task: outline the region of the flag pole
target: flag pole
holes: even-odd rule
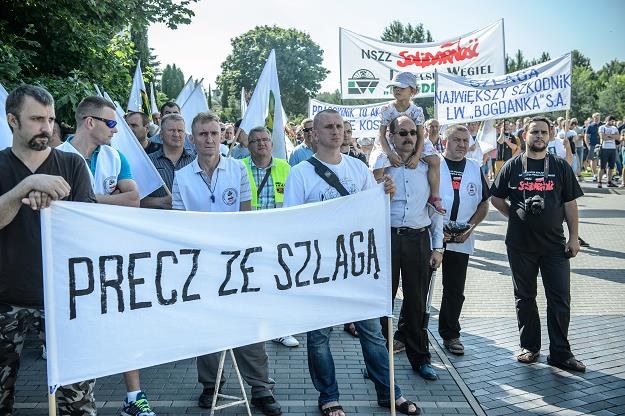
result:
[[[394,368],[394,352],[393,345],[394,341],[393,320],[392,315],[387,318],[387,336],[389,344],[389,367],[390,389],[390,405],[391,415],[394,416],[396,415],[395,404],[396,399],[395,395]]]
[[[55,393],[50,393],[49,391],[48,396],[49,416],[56,416],[57,414],[56,410],[57,410],[56,400]]]

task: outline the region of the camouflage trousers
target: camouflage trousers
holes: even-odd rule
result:
[[[26,334],[30,329],[38,329],[43,333],[43,310],[0,304],[0,416],[9,416],[13,414],[13,406],[15,398],[15,385],[20,364],[20,359]],[[97,414],[94,393],[95,379],[59,387],[56,394],[59,413],[64,416],[92,416]]]

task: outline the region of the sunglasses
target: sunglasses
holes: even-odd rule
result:
[[[95,116],[86,116],[82,118],[84,119],[90,117],[97,120],[104,122],[108,128],[115,128],[116,124],[117,126],[117,121],[103,118]]]
[[[303,128],[303,131],[306,132],[310,132],[314,129],[311,127],[307,128]]]
[[[415,129],[408,131],[403,130],[396,133],[400,135],[400,136],[405,137],[409,135],[416,136],[417,134],[417,130],[413,130]]]

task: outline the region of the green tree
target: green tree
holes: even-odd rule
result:
[[[328,72],[322,65],[322,49],[312,40],[308,34],[292,28],[286,29],[275,26],[259,26],[231,40],[232,52],[221,65],[222,72],[217,79],[218,85],[222,91],[222,104],[223,108],[229,107],[233,109],[238,108],[241,86],[248,90],[253,90],[271,50],[275,48],[278,77],[280,85],[282,103],[286,111],[290,114],[304,113],[307,108],[307,101],[317,93]]]
[[[74,107],[72,106],[78,90],[82,96],[93,93],[90,86],[95,83],[102,87],[115,99],[121,102],[126,102],[130,90],[131,74],[136,64],[136,50],[128,28],[136,24],[144,28],[149,23],[162,22],[173,28],[190,21],[193,13],[187,6],[196,0],[185,0],[174,2],[167,0],[106,0],[81,2],[79,6],[72,2],[45,2],[0,0],[0,8],[3,12],[0,18],[0,52],[3,58],[0,64],[0,80],[9,90],[22,83],[37,83],[49,89],[57,100],[57,113],[63,121],[72,123]],[[82,91],[83,85],[88,90]]]
[[[583,66],[574,66],[572,70],[571,99],[571,109],[570,113],[572,117],[576,117],[581,125],[588,116],[597,111],[597,99],[599,84],[596,75],[591,68]]]
[[[625,114],[625,73],[617,74],[615,73],[608,79],[604,88],[598,93],[597,102],[597,111],[598,111],[605,115],[611,114],[617,116],[620,120]]]
[[[178,95],[184,86],[185,84],[185,80],[184,75],[181,69],[176,66],[176,64],[172,65],[168,64],[163,71],[161,82],[161,90],[170,100],[174,100]]]
[[[384,29],[380,40],[403,43],[419,43],[432,42],[433,39],[429,30],[425,30],[422,23],[415,24],[414,26],[409,23],[404,25],[398,20],[394,20]]]
[[[546,52],[542,52],[539,58],[536,58],[531,60],[527,60],[524,55],[522,51],[518,49],[513,58],[506,54],[505,60],[506,66],[506,73],[511,73],[516,72],[521,70],[550,60],[551,59],[550,54]]]

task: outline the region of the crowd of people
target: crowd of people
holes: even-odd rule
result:
[[[224,123],[213,113],[198,113],[188,127],[176,102],[166,102],[154,116],[130,111],[124,118],[164,181],[165,185],[141,200],[129,163],[123,155],[109,144],[118,127],[113,104],[100,97],[85,97],[76,108],[74,134],[64,138],[55,117],[53,97],[42,87],[24,85],[10,92],[6,105],[7,120],[13,132],[13,146],[0,152],[0,361],[0,414],[12,414],[20,355],[26,332],[39,326],[43,318],[43,286],[39,213],[57,199],[147,208],[213,212],[233,212],[272,209],[328,200],[366,190],[381,182],[391,199],[390,227],[393,300],[401,281],[404,297],[393,344],[389,344],[386,318],[345,323],[345,330],[360,340],[367,376],[375,385],[378,404],[408,415],[420,414],[419,406],[402,395],[401,388],[395,383],[394,404],[390,399],[389,354],[404,351],[415,373],[427,380],[438,380],[429,351],[426,309],[432,273],[442,265],[443,294],[437,328],[449,353],[464,355],[460,322],[469,258],[473,253],[477,227],[487,215],[489,202],[509,220],[506,241],[514,289],[520,337],[519,363],[534,363],[541,351],[537,301],[537,275],[540,270],[548,304],[549,364],[573,371],[585,371],[585,366],[573,356],[568,340],[570,313],[570,261],[580,250],[576,199],[583,195],[577,179],[590,166],[601,188],[603,170],[607,175],[607,186],[613,186],[621,158],[616,149],[622,145],[625,131],[610,115],[601,126],[599,113],[581,128],[575,119],[552,122],[544,116],[500,123],[497,149],[481,158],[476,150],[477,122],[442,127],[436,119],[425,120],[423,110],[411,101],[418,91],[414,74],[399,72],[390,85],[395,99],[381,110],[379,136],[374,140],[352,138],[352,126],[333,110],[325,110],[304,121],[293,132],[298,142],[288,160],[274,157],[270,130],[261,125],[244,132],[238,123]],[[319,394],[319,411],[326,416],[344,416],[330,346],[331,328],[320,328],[306,333],[309,374]],[[279,415],[283,412],[273,393],[276,382],[269,377],[269,363],[264,342],[233,349],[243,378],[251,387],[253,405],[266,415]],[[58,403],[62,415],[95,415],[94,379],[59,388]],[[211,409],[224,380],[217,380],[218,353],[197,357],[198,380],[203,386],[197,406]],[[125,416],[155,416],[140,383],[140,369],[123,373],[127,394],[120,413]],[[274,340],[289,348],[300,345],[294,336]],[[568,240],[562,227],[567,224]]]

